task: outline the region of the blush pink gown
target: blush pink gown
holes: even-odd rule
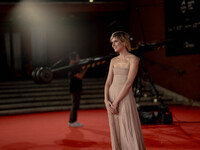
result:
[[[119,114],[115,115],[111,114],[108,110],[108,115],[110,130],[111,140],[112,146],[112,150],[145,150],[145,147],[141,125],[138,113],[136,104],[135,99],[133,95],[132,88],[131,88],[126,95],[119,105]],[[129,69],[125,68],[115,68],[113,69],[114,75],[114,77],[111,85],[109,89],[109,95],[110,101],[114,101],[114,100],[118,95],[123,86],[127,79],[128,75]]]

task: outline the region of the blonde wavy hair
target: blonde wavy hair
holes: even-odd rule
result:
[[[123,31],[117,31],[113,33],[112,34],[110,38],[110,42],[113,38],[116,38],[125,43],[125,45],[128,51],[132,50],[131,49],[130,37],[131,36],[127,33]]]

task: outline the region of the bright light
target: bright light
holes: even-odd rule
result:
[[[28,32],[30,35],[33,60],[36,64],[41,62],[45,62],[48,53],[49,60],[50,62],[52,58],[52,62],[57,59],[61,57],[62,53],[66,53],[67,50],[68,52],[67,46],[69,47],[70,42],[65,42],[71,40],[68,35],[69,35],[73,34],[71,33],[70,20],[68,22],[67,14],[66,16],[62,15],[58,12],[57,14],[55,10],[50,9],[45,3],[33,2],[24,0],[17,4],[13,11],[10,15],[11,18],[15,24],[15,27],[18,27],[21,32],[24,33]],[[73,35],[75,34],[74,32]]]
[[[93,0],[89,0],[90,3],[93,3],[95,1]]]

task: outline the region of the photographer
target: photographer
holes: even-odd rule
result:
[[[73,127],[80,127],[84,126],[82,124],[77,122],[77,112],[79,108],[80,101],[82,88],[82,79],[84,76],[87,70],[83,70],[79,69],[81,70],[73,70],[68,73],[69,81],[69,90],[72,101],[72,104],[70,112],[70,116],[68,126]],[[75,65],[79,63],[79,57],[78,53],[74,52],[72,52],[69,58],[70,60],[70,65]]]

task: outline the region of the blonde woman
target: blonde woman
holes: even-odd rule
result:
[[[139,59],[138,57],[128,52],[131,48],[131,46],[128,33],[121,31],[117,31],[112,34],[110,38],[114,51],[119,53],[119,55],[111,59],[109,70],[105,86],[105,90],[104,93],[106,109],[107,109],[109,122],[111,139],[112,146],[112,150],[145,150],[144,141],[140,122],[135,100],[132,90],[132,85],[138,71]]]

